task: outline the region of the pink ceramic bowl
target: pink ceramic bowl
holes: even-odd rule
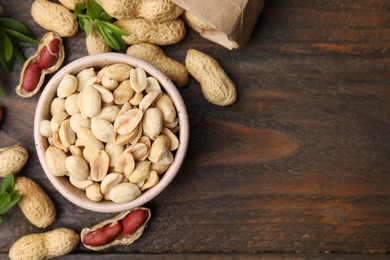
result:
[[[125,54],[115,53],[105,53],[101,54],[87,56],[74,61],[64,67],[55,74],[47,84],[41,95],[36,108],[34,124],[34,137],[38,156],[43,169],[46,175],[55,188],[67,199],[78,206],[92,211],[101,212],[119,212],[128,210],[142,205],[150,201],[162,192],[171,182],[179,170],[184,160],[188,145],[189,139],[189,122],[185,104],[179,92],[173,83],[160,71],[150,64],[140,59]],[[140,196],[130,202],[119,204],[109,201],[103,200],[99,202],[92,201],[87,198],[84,191],[82,191],[70,184],[68,177],[56,177],[50,173],[45,160],[45,152],[48,146],[47,138],[40,134],[40,122],[44,119],[49,119],[50,115],[50,105],[55,96],[58,85],[60,81],[67,73],[76,74],[83,69],[91,67],[100,68],[115,63],[124,63],[144,69],[148,74],[156,78],[159,82],[161,86],[171,98],[176,108],[179,121],[179,146],[175,154],[175,160],[164,174],[160,176],[160,180],[158,184],[152,188],[143,192]]]

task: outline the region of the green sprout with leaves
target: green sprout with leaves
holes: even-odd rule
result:
[[[101,6],[94,0],[86,0],[86,6],[79,2],[75,6],[74,13],[75,17],[79,19],[79,24],[81,29],[86,32],[87,36],[90,34],[93,29],[93,26],[95,26],[104,39],[111,48],[117,51],[123,50],[127,47],[125,43],[121,36],[127,36],[128,33],[119,28],[115,25],[111,23],[113,18],[105,12]]]
[[[14,188],[15,183],[14,180],[14,175],[13,173],[9,173],[4,177],[0,190],[0,218],[0,222],[4,222],[5,218],[1,216],[1,214],[4,214],[16,204],[18,203],[22,196],[19,194],[17,192]]]

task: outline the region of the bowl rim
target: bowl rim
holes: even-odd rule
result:
[[[189,119],[185,103],[179,91],[172,81],[157,68],[151,64],[141,59],[122,53],[103,53],[82,57],[71,62],[56,72],[46,85],[39,98],[36,108],[34,120],[34,141],[39,160],[45,174],[53,186],[68,200],[79,207],[92,211],[106,213],[120,212],[141,206],[152,200],[164,190],[169,185],[181,168],[187,152],[189,141]],[[56,96],[56,89],[61,79],[68,73],[75,74],[86,68],[93,67],[101,67],[116,63],[125,63],[133,67],[138,67],[144,69],[147,74],[156,78],[164,90],[171,98],[176,108],[180,127],[179,146],[176,152],[175,159],[156,186],[143,192],[140,196],[130,202],[118,204],[110,201],[102,201],[98,202],[90,201],[86,202],[86,200],[67,189],[61,180],[67,176],[57,177],[51,174],[47,166],[45,159],[45,153],[47,146],[47,142],[46,138],[40,134],[40,122],[49,116],[52,99]],[[78,188],[72,186],[73,188],[78,190]]]

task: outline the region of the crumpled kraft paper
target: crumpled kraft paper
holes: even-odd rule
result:
[[[250,37],[256,22],[264,6],[264,0],[170,0],[187,11],[191,13],[212,27],[212,29],[203,29],[187,20],[188,25],[196,31],[203,37],[219,44],[231,50],[239,47],[243,45],[248,41]]]

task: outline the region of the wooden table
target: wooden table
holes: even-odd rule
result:
[[[234,106],[218,107],[207,102],[202,95],[199,85],[193,78],[186,87],[180,89],[189,111],[191,130],[189,151],[180,173],[166,190],[146,206],[151,208],[153,215],[148,227],[142,237],[130,246],[115,247],[96,253],[81,246],[63,259],[88,259],[92,255],[97,259],[146,259],[197,259],[244,258],[343,259],[386,259],[388,255],[382,254],[390,251],[390,15],[390,0],[289,0],[268,1],[247,45],[237,50],[230,51],[202,38],[190,29],[182,43],[162,48],[168,55],[183,62],[188,48],[196,48],[215,57],[237,85],[238,99]],[[46,231],[60,227],[70,227],[78,232],[115,215],[96,213],[79,208],[63,198],[48,181],[40,165],[34,148],[33,131],[34,112],[39,95],[24,100],[15,94],[14,89],[17,84],[22,64],[18,61],[12,73],[7,74],[1,69],[1,82],[8,94],[0,99],[0,103],[5,113],[0,126],[0,147],[19,143],[28,148],[30,155],[29,161],[19,175],[30,177],[40,184],[53,200],[57,208],[58,218],[54,224],[43,230],[35,227],[28,222],[17,206],[6,214],[7,221],[0,224],[0,258],[5,258],[12,243],[22,235]],[[30,11],[31,1],[1,1],[6,15],[24,21],[39,38],[46,32],[31,20]],[[84,44],[84,32],[80,31],[75,37],[65,39],[66,63],[88,54]],[[27,57],[33,54],[36,47],[24,43],[23,50]]]

